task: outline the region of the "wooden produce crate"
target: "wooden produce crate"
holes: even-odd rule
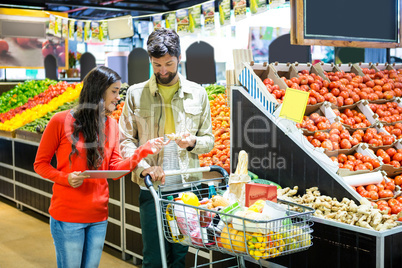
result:
[[[41,138],[42,138],[42,134],[38,133],[31,132],[18,129],[14,132],[16,132],[16,136],[14,137],[21,139],[36,142],[40,142]]]
[[[11,138],[15,138],[16,136],[16,132],[14,131],[8,131],[0,130],[0,136],[2,137]]]

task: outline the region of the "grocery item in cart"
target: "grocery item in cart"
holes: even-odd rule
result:
[[[177,223],[175,215],[174,216],[173,204],[168,204],[166,208],[166,219],[171,233],[172,239],[175,242],[179,242],[183,240],[184,238],[179,229]],[[173,196],[169,196],[166,198],[170,201],[172,201],[174,200]]]
[[[238,216],[232,218],[232,224],[233,228],[240,231],[243,230],[250,232],[256,232],[266,234],[272,231],[268,225],[267,226],[267,221],[280,219],[283,218],[283,220],[278,220],[274,228],[279,228],[287,225],[291,223],[287,217],[286,209],[279,205],[274,202],[269,201],[265,201],[259,200],[249,208],[246,210],[238,211],[233,215]]]
[[[182,201],[178,201],[174,206],[174,211],[179,229],[185,240],[181,242],[189,245],[199,245],[197,246],[211,245],[215,244],[213,239],[210,241],[207,234],[207,228],[212,219],[215,215],[208,215],[204,214],[203,216],[200,215],[200,211],[195,209],[195,208],[184,205]],[[204,231],[200,229],[205,228]],[[208,217],[211,220],[207,220]]]
[[[239,202],[243,207],[245,204],[245,186],[248,182],[252,181],[251,180],[248,174],[248,154],[243,150],[239,151],[238,164],[235,173],[230,175],[229,180],[229,194],[233,195]]]

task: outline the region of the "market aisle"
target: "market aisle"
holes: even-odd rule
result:
[[[52,268],[56,267],[56,261],[52,239],[46,217],[37,214],[31,211],[23,212],[17,209],[14,203],[10,202],[6,199],[0,198],[0,268],[39,268]],[[99,268],[111,267],[116,268],[137,268],[132,263],[126,262],[106,252],[103,252]],[[37,215],[38,218],[29,215],[30,213]]]

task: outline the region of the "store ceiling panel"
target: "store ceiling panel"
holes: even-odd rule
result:
[[[15,8],[32,9],[48,11],[67,12],[69,18],[87,20],[99,20],[128,15],[135,17],[178,10],[178,9],[185,8],[198,4],[206,2],[206,0],[143,0],[139,1],[119,0],[111,0],[107,1],[97,0],[76,0],[72,1],[68,0],[49,0],[45,1],[31,0],[14,1],[6,0],[0,0],[0,8]]]

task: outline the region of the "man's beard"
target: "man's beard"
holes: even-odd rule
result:
[[[162,78],[160,73],[155,73],[155,75],[159,84],[166,85],[170,83],[176,76],[177,75],[177,71],[173,73],[171,72],[167,73],[170,74],[166,77]]]

